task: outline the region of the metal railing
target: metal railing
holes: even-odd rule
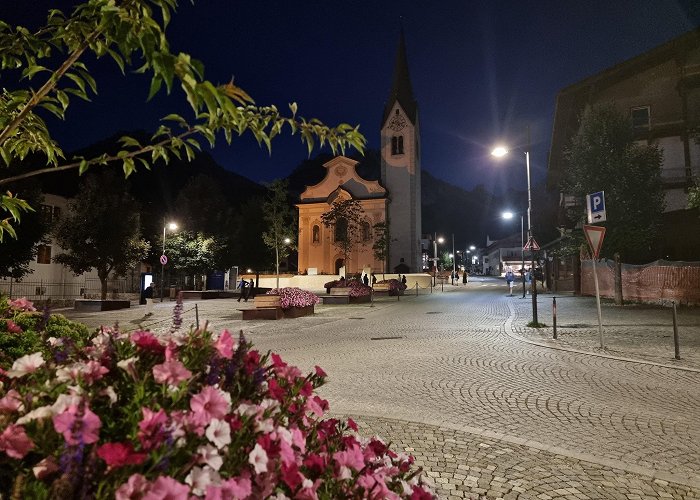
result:
[[[73,282],[53,282],[44,280],[30,281],[10,279],[0,280],[0,292],[11,298],[25,297],[32,301],[38,301],[53,300],[60,301],[73,300],[81,298],[101,298],[101,284],[98,278],[86,278],[81,281]],[[109,298],[130,294],[139,293],[139,280],[127,278],[107,280],[107,289]]]

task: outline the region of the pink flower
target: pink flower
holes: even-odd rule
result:
[[[214,345],[218,353],[222,358],[231,359],[233,355],[234,341],[228,330],[223,330],[216,341]]]
[[[24,407],[21,396],[15,389],[10,389],[2,399],[0,399],[0,413],[13,413],[20,410],[24,409]]]
[[[189,379],[193,374],[179,361],[175,359],[171,359],[153,367],[152,371],[156,382],[171,385],[177,385],[181,382]]]
[[[18,459],[22,459],[35,445],[27,435],[23,427],[18,425],[10,424],[0,435],[0,450],[5,452],[10,457]]]
[[[206,500],[221,500],[244,499],[251,495],[252,491],[252,487],[250,479],[247,477],[240,477],[236,479],[234,478],[224,481],[218,486],[211,485],[207,487],[206,494]]]
[[[86,406],[81,408],[73,404],[65,411],[53,417],[54,430],[59,433],[63,434],[65,441],[70,445],[85,444],[89,444],[97,442],[99,438],[99,431],[101,424],[100,418]]]
[[[115,500],[140,500],[149,487],[149,484],[146,478],[140,474],[134,474],[129,477],[128,481],[120,486],[115,493]]]
[[[205,386],[200,393],[193,396],[190,401],[190,408],[195,414],[195,420],[206,425],[213,419],[223,419],[231,408],[231,402],[223,394],[219,389],[211,386]]]
[[[168,476],[159,476],[150,486],[146,494],[143,496],[143,500],[185,500],[189,498],[189,487]]]
[[[33,303],[25,298],[18,298],[20,299],[12,300],[8,299],[8,304],[10,307],[12,309],[25,312],[32,312],[37,310],[33,305]]]
[[[147,455],[144,453],[135,453],[132,443],[106,443],[97,448],[97,455],[105,461],[110,469],[121,467],[127,465],[136,465],[140,464],[146,459]]]
[[[149,409],[144,407],[142,410],[143,418],[139,423],[139,428],[138,437],[144,449],[149,450],[161,443],[165,437],[165,425],[167,422],[167,415],[162,408],[158,412],[154,412]]]
[[[11,369],[7,372],[7,376],[11,378],[18,378],[30,373],[34,372],[45,363],[41,352],[37,352],[32,354],[24,356],[15,360]]]
[[[8,332],[11,333],[22,333],[22,328],[13,321],[11,319],[7,319],[9,320],[6,320],[6,327]]]
[[[320,377],[326,377],[327,375],[325,371],[323,369],[316,365],[314,368],[315,368],[315,374]]]
[[[208,467],[200,467],[194,466],[190,471],[185,480],[185,481],[191,488],[193,493],[198,496],[203,495],[209,485],[219,483],[221,479],[217,472]]]
[[[198,447],[197,452],[199,456],[198,463],[202,463],[207,465],[213,469],[217,471],[220,469],[223,464],[223,458],[219,454],[217,448],[207,443],[206,445]]]
[[[253,450],[249,454],[248,462],[254,467],[256,473],[259,474],[267,472],[268,456],[266,452],[257,442]]]
[[[318,396],[314,396],[313,398],[309,398],[306,403],[307,410],[311,411],[317,415],[317,416],[322,417],[324,413],[328,408],[328,402],[322,399]]]
[[[365,465],[363,453],[359,445],[354,443],[344,451],[337,452],[333,454],[334,460],[340,465],[349,467],[359,471],[363,469]]]
[[[164,352],[165,348],[155,336],[149,332],[143,331],[138,331],[133,333],[130,338],[133,343],[142,350],[149,351],[159,354]]]
[[[59,466],[55,459],[49,456],[50,457],[45,458],[35,465],[32,469],[34,475],[37,479],[42,480],[50,476],[59,470]]]

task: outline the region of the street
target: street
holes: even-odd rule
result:
[[[328,374],[328,382],[320,394],[329,400],[332,415],[357,418],[363,432],[376,433],[414,455],[434,481],[441,498],[477,498],[480,493],[490,498],[700,498],[700,371],[690,365],[677,369],[666,363],[624,361],[609,353],[588,354],[532,344],[524,333],[531,301],[507,296],[502,280],[477,278],[465,287],[445,287],[445,292],[420,290],[420,295],[378,299],[373,305],[317,306],[317,315],[290,320],[242,322],[233,300],[199,301],[199,319],[209,319],[213,328],[242,329],[259,350],[271,350],[306,371],[319,364]],[[163,304],[156,317],[165,317],[171,304]],[[102,318],[117,314],[137,316],[137,309],[127,313],[100,313]],[[698,354],[693,342],[687,352],[693,361]],[[543,311],[550,296],[540,296]]]

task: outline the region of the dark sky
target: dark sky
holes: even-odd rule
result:
[[[232,77],[261,105],[274,104],[285,110],[288,102],[297,101],[301,117],[316,117],[328,124],[346,123],[359,124],[371,148],[378,148],[381,113],[390,88],[400,28],[403,23],[414,94],[419,103],[422,132],[422,167],[440,178],[469,189],[482,183],[490,190],[525,185],[524,159],[520,154],[500,163],[492,160],[488,151],[499,140],[524,148],[527,125],[531,130],[533,174],[536,180],[544,179],[556,94],[561,88],[660,44],[698,26],[698,0],[558,0],[518,1],[478,0],[406,1],[368,0],[326,1],[265,1],[197,0],[194,6],[184,0],[168,31],[173,51],[187,51],[205,64],[207,78],[221,84]],[[65,123],[50,123],[67,151],[84,146],[120,130],[155,129],[158,117],[179,109],[180,92],[145,103],[149,82],[135,75],[122,76],[111,62],[87,62],[98,78],[99,94],[91,104],[72,107]],[[308,154],[296,136],[275,140],[271,157],[250,137],[243,137],[229,147],[222,140],[213,155],[221,165],[256,181],[267,181],[289,174]],[[0,20],[37,26],[48,6],[65,7],[73,2],[40,0],[13,2],[0,0]]]

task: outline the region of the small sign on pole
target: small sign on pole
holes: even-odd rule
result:
[[[606,213],[604,191],[593,193],[586,196],[587,204],[587,220],[589,224],[600,223],[606,221]]]
[[[168,260],[167,256],[164,254],[160,256],[160,261],[161,265],[165,266],[167,264]]]
[[[534,238],[535,237],[530,237],[529,239],[523,248],[525,250],[535,251],[539,251],[540,247]]]

